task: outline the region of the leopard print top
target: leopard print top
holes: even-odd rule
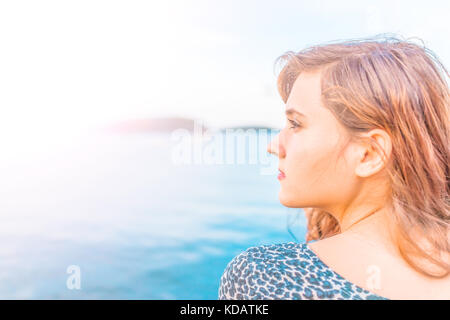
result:
[[[364,299],[371,300],[389,300],[366,290],[350,282],[335,272],[319,259],[317,255],[304,243],[289,242],[280,244],[264,245],[250,248],[233,258],[226,268],[220,280],[219,295],[219,300],[245,300],[286,299],[290,300],[309,299],[360,300]]]

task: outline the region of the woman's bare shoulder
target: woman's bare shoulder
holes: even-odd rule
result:
[[[433,278],[422,274],[414,269],[398,254],[391,248],[372,239],[367,241],[359,237],[344,233],[308,244],[309,248],[328,266],[343,277],[363,288],[385,297],[392,299],[450,299],[450,276],[443,278]]]

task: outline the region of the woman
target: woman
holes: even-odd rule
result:
[[[289,52],[279,58],[286,63],[278,76],[278,90],[286,106],[286,125],[267,148],[279,158],[280,201],[285,207],[304,208],[308,219],[307,243],[286,243],[253,247],[235,257],[228,265],[221,279],[218,299],[450,299],[450,241],[449,178],[450,96],[447,82],[448,72],[431,51],[412,42],[391,38],[358,40],[314,46],[296,53]]]

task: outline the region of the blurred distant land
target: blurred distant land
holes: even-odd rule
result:
[[[123,121],[112,125],[106,128],[108,131],[118,133],[147,133],[155,132],[168,133],[173,131],[177,129],[185,129],[190,131],[194,131],[194,126],[195,120],[187,118],[179,117],[163,117],[159,118],[153,118],[135,119]],[[197,124],[204,132],[207,128],[207,127],[198,123]]]
[[[220,129],[221,132],[225,132],[227,130],[236,130],[241,129],[245,131],[246,130],[251,129],[260,130],[258,129],[275,130],[279,130],[278,128],[261,125],[243,125],[239,126],[231,126],[220,128]]]
[[[277,130],[277,128],[268,127],[268,126],[253,125],[231,126],[216,128],[209,128],[202,122],[194,123],[197,120],[183,117],[161,117],[157,118],[146,118],[127,120],[110,125],[105,129],[109,132],[120,133],[170,133],[177,129],[184,129],[194,132],[194,125],[198,126],[197,130],[201,129],[204,132],[209,129],[213,131],[220,130],[218,131],[224,132],[228,129],[234,130],[241,129],[245,130],[250,129],[265,129],[270,130],[272,129]]]

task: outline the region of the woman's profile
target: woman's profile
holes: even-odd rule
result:
[[[292,242],[252,247],[238,255],[227,265],[220,282],[219,299],[450,299],[450,205],[449,201],[450,125],[450,95],[447,79],[449,73],[433,52],[422,45],[394,37],[384,37],[336,42],[313,46],[297,52],[287,52],[276,61],[285,62],[278,76],[278,90],[285,104],[286,125],[268,146],[268,152],[277,156],[279,164],[280,204],[290,208],[303,208],[308,221],[306,243]]]

